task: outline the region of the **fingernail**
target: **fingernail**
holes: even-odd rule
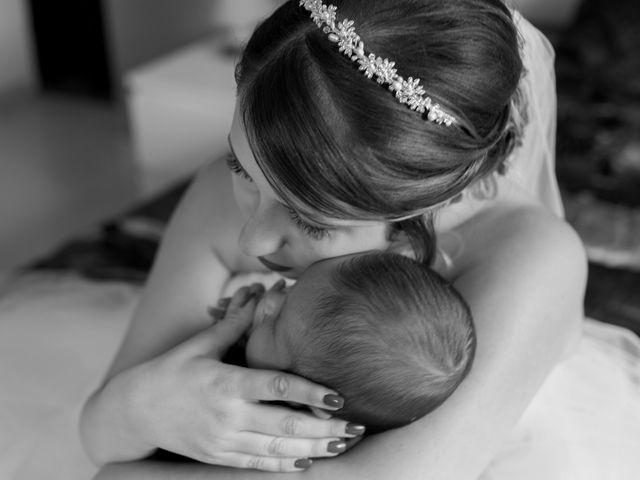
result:
[[[351,435],[363,435],[366,429],[365,426],[353,423],[348,423],[345,428],[345,433]]]
[[[343,441],[333,441],[329,443],[327,447],[327,451],[331,453],[338,453],[342,452],[346,450],[346,443]]]
[[[344,400],[341,396],[333,394],[328,394],[324,396],[323,401],[325,405],[338,409],[342,408],[344,405]]]
[[[305,469],[309,468],[312,464],[312,460],[307,458],[302,458],[304,459],[299,459],[294,462],[294,465],[296,468]]]

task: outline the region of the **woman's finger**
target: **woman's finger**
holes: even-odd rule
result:
[[[306,470],[312,465],[312,460],[308,458],[283,458],[251,455],[242,453],[232,452],[220,455],[211,463],[243,469],[252,469],[270,472],[294,472]]]
[[[260,456],[294,458],[315,457],[332,457],[344,452],[347,447],[347,443],[341,438],[318,439],[296,438],[280,436],[274,436],[251,432],[239,432],[234,438],[234,446],[237,451],[252,455]]]
[[[246,377],[243,382],[243,398],[255,400],[272,401],[286,401],[332,410],[338,410],[344,406],[344,399],[334,391],[328,389],[297,376],[281,372],[248,369],[244,372]]]
[[[252,325],[257,299],[250,296],[242,307],[237,309],[233,307],[233,299],[228,310],[224,321],[216,324],[210,333],[211,341],[209,351],[214,358],[221,359],[230,347],[234,345]]]
[[[251,325],[257,301],[255,297],[248,296],[248,289],[232,299],[224,321],[217,321],[214,312],[210,311],[214,320],[214,324],[200,332],[176,347],[175,352],[191,357],[198,355],[203,355],[220,360],[231,346],[238,341]],[[243,307],[233,308],[234,301],[238,305],[243,302]]]
[[[301,410],[294,410],[284,407],[262,404],[250,404],[243,416],[244,422],[248,427],[238,426],[242,430],[248,430],[274,436],[297,437],[311,439],[327,439],[335,437],[352,437],[364,434],[364,427],[337,418],[321,419]]]
[[[328,419],[332,418],[332,415],[328,412],[326,410],[315,407],[310,407],[311,412],[317,417],[321,419]]]

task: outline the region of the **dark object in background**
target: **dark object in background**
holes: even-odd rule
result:
[[[190,183],[191,179],[187,179],[140,206],[102,225],[97,225],[95,231],[90,235],[71,240],[60,248],[28,266],[27,269],[72,272],[93,280],[122,281],[140,284],[144,283],[150,270],[156,253],[159,246],[163,228]]]
[[[138,284],[144,283],[150,269],[159,244],[156,240],[140,237],[127,231],[119,222],[113,222],[102,227],[95,238],[83,238],[71,241],[46,258],[37,262],[30,267],[37,270],[47,270],[68,272],[72,271],[86,278],[104,281],[123,281]]]
[[[618,260],[625,252],[627,257],[640,251],[635,231],[640,203],[640,56],[637,51],[640,44],[640,6],[636,0],[584,0],[572,25],[555,36],[557,88],[558,94],[557,173],[567,209],[567,218],[576,228],[589,248],[598,250],[600,256],[606,252],[605,245],[609,243],[608,256]],[[624,326],[640,334],[640,274],[637,257],[625,265],[601,264],[591,255],[585,305],[586,314],[601,321]],[[590,201],[580,200],[585,194]]]
[[[558,99],[557,174],[562,188],[569,192],[590,191],[597,199],[634,207],[640,207],[640,56],[638,52],[640,44],[640,6],[636,0],[584,0],[573,24],[563,31],[554,42],[557,56],[556,68]]]
[[[66,0],[62,1],[42,0],[29,0],[37,65],[41,87],[45,90],[59,92],[78,94],[104,100],[111,100],[114,94],[106,34],[104,12],[101,0]]]

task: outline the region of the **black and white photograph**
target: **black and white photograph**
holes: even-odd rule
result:
[[[640,480],[640,5],[634,0],[0,0],[0,480]]]

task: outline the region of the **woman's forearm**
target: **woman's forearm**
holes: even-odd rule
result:
[[[137,438],[134,419],[135,415],[131,414],[131,399],[133,395],[128,389],[129,380],[126,378],[129,372],[125,372],[113,378],[87,400],[80,417],[80,433],[85,450],[92,461],[98,465],[103,465],[109,462],[119,462],[141,459],[149,456],[156,449]]]

